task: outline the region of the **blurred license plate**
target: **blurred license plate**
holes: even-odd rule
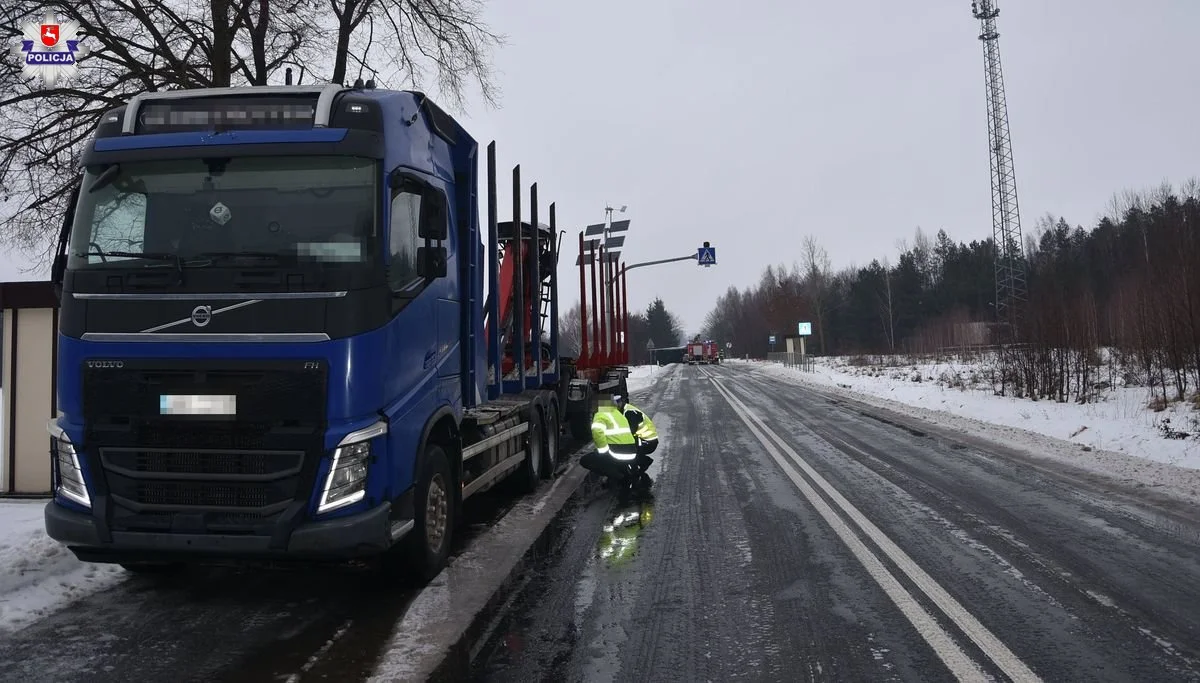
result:
[[[231,416],[236,414],[236,395],[160,395],[160,415],[193,416],[200,415]]]

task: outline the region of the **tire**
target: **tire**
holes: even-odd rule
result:
[[[561,426],[556,405],[552,403],[547,405],[547,411],[545,415],[545,427],[542,446],[543,448],[542,479],[554,479],[559,461],[559,450],[561,430]]]
[[[445,566],[448,560],[452,544],[457,512],[454,495],[454,482],[448,458],[443,448],[435,443],[426,446],[424,462],[416,486],[414,501],[414,527],[401,543],[400,553],[389,553],[388,561],[402,563],[404,567],[390,567],[425,583],[434,578]]]
[[[569,424],[571,432],[573,438],[579,441],[586,441],[591,439],[591,415],[581,410],[569,416]]]
[[[521,493],[526,494],[531,493],[536,490],[542,478],[543,462],[545,457],[543,445],[544,437],[541,414],[536,407],[530,409],[529,418],[529,428],[526,434],[526,455],[519,467],[516,477],[516,484]]]

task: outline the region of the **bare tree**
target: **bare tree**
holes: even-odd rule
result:
[[[805,236],[802,246],[802,259],[806,290],[816,317],[819,347],[819,353],[826,353],[824,316],[828,305],[828,293],[831,277],[831,265],[827,250],[820,246],[813,235]]]
[[[19,60],[0,61],[0,116],[6,123],[0,134],[0,237],[11,246],[48,255],[65,212],[67,194],[76,181],[82,150],[103,112],[142,92],[179,88],[220,87],[241,84],[263,85],[282,80],[278,72],[284,65],[299,66],[301,80],[343,82],[351,64],[377,78],[384,85],[404,79],[415,85],[425,80],[430,63],[439,89],[456,109],[463,107],[469,78],[475,77],[485,102],[494,106],[498,97],[488,62],[489,48],[503,44],[503,37],[490,32],[481,20],[482,0],[327,0],[211,0],[198,4],[177,0],[13,0],[0,4],[0,37],[11,44],[29,23],[39,23],[48,12],[61,22],[77,22],[87,50],[74,80],[45,87],[24,78]]]
[[[896,348],[895,331],[895,316],[892,292],[891,271],[889,260],[885,258],[880,264],[882,270],[883,288],[879,294],[881,323],[883,323],[885,335],[889,345],[889,351],[894,353]]]
[[[915,230],[912,249],[912,253],[921,277],[922,286],[927,288],[932,287],[936,280],[937,275],[935,271],[934,252],[933,242],[929,235],[918,225]]]
[[[581,319],[581,309],[578,301],[564,313],[560,313],[559,320],[559,338],[560,352],[565,355],[578,356],[581,351],[582,336]]]
[[[426,79],[427,63],[432,65],[440,92],[449,98],[454,108],[463,108],[468,81],[473,79],[486,103],[493,105],[498,101],[499,89],[491,78],[490,49],[504,44],[504,38],[488,29],[481,18],[484,4],[483,0],[328,0],[333,16],[337,40],[331,78],[333,82],[345,82],[353,64],[358,66],[358,75],[368,72],[386,83],[401,81],[415,86]],[[369,54],[373,41],[381,36],[378,55]],[[361,28],[365,22],[368,29],[364,38]]]

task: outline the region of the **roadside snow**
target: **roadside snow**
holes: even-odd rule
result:
[[[964,362],[922,363],[903,362],[890,366],[851,366],[842,358],[817,358],[813,373],[777,364],[751,361],[744,364],[761,372],[922,419],[944,427],[1001,442],[1039,457],[1067,462],[1087,470],[1170,490],[1200,500],[1200,438],[1167,439],[1159,424],[1168,416],[1174,429],[1186,429],[1200,414],[1186,404],[1176,404],[1159,413],[1148,409],[1149,394],[1145,388],[1116,388],[1107,390],[1097,402],[1082,405],[996,396],[984,379],[981,365]]]
[[[650,386],[655,382],[660,375],[668,371],[666,367],[660,367],[652,365],[631,366],[630,373],[626,380],[630,393],[635,392]]]
[[[89,593],[106,588],[123,580],[128,574],[118,566],[86,564],[79,561],[66,548],[47,536],[44,531],[43,510],[47,500],[0,500],[0,633],[15,631]]]

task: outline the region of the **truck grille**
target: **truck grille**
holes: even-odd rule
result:
[[[136,487],[136,502],[151,505],[162,505],[176,507],[239,507],[262,508],[272,503],[270,492],[267,487],[260,485],[212,484],[184,482],[137,482]]]
[[[86,429],[84,450],[102,472],[109,499],[109,524],[114,531],[140,531],[271,535],[275,524],[289,508],[305,504],[313,486],[317,465],[323,453],[323,437],[326,426],[326,363],[305,361],[235,361],[135,359],[124,361],[121,367],[84,367],[83,394]],[[236,394],[236,416],[177,416],[160,414],[159,397],[165,394]]]
[[[190,450],[175,450],[171,451],[105,448],[102,452],[102,458],[107,471],[122,471],[130,476],[149,475],[189,475],[196,474],[234,477],[251,476],[275,478],[298,474],[302,466],[303,452],[222,451]]]
[[[113,528],[120,530],[169,531],[235,533],[269,533],[271,524],[298,498],[305,499],[304,475],[305,453],[301,451],[257,451],[151,450],[135,448],[100,448],[99,453],[113,507]]]

